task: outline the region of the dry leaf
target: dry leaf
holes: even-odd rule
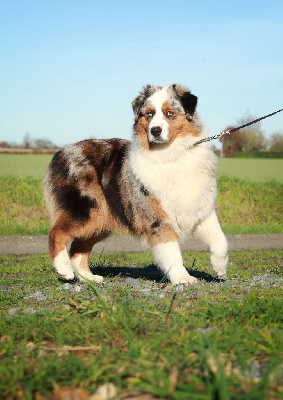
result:
[[[109,400],[114,398],[117,394],[117,390],[116,386],[112,383],[108,383],[99,387],[97,390],[88,400]]]
[[[33,350],[36,346],[37,345],[33,342],[28,342],[26,346],[26,349],[31,350]]]
[[[159,398],[152,396],[154,395],[146,394],[138,394],[134,395],[126,395],[122,397],[121,396],[121,400],[156,400]]]
[[[9,341],[10,336],[6,335],[2,335],[4,336],[1,336],[0,341],[1,343],[5,343]]]
[[[91,393],[81,388],[77,388],[73,389],[67,386],[63,387],[58,386],[56,382],[53,382],[54,392],[54,399],[57,400],[86,400],[90,398]]]
[[[211,354],[209,354],[207,360],[209,367],[212,373],[216,374],[218,370],[218,367],[216,358]]]
[[[172,369],[172,370],[169,377],[170,385],[170,390],[173,391],[175,390],[178,378],[178,370],[176,366],[175,365]]]

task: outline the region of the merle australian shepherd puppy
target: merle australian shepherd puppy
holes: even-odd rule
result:
[[[187,88],[177,85],[158,87],[147,85],[132,103],[135,118],[132,141],[119,139],[99,140],[85,140],[68,146],[56,153],[50,164],[44,181],[46,201],[51,215],[52,227],[49,233],[49,250],[52,261],[57,271],[64,278],[71,281],[76,273],[78,278],[101,282],[104,278],[91,273],[88,263],[88,257],[94,244],[108,237],[113,231],[125,231],[138,236],[149,244],[152,249],[156,263],[168,277],[172,284],[191,284],[197,281],[184,267],[179,244],[181,238],[192,233],[198,235],[210,248],[212,269],[220,279],[225,277],[228,259],[226,239],[220,227],[215,211],[216,187],[216,158],[206,143],[194,145],[207,135],[196,111],[197,99]],[[70,258],[67,251],[67,246],[71,239]]]

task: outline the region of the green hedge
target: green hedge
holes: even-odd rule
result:
[[[255,152],[238,152],[234,154],[234,157],[237,158],[283,158],[283,152],[259,152],[253,151]]]

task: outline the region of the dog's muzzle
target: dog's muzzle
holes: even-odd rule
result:
[[[149,142],[154,143],[166,143],[168,140],[167,136],[162,127],[160,126],[154,126],[150,129],[148,137]]]
[[[156,139],[161,138],[162,128],[159,126],[155,126],[151,128],[150,131],[151,135]]]

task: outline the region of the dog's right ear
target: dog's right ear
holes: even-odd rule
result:
[[[155,92],[156,88],[152,85],[146,85],[136,98],[132,101],[132,106],[135,116],[135,118],[136,122],[139,117],[141,112],[141,110],[147,98]]]
[[[187,118],[190,122],[192,120],[196,109],[198,98],[190,92],[190,90],[180,85],[175,84],[173,85],[172,86],[173,90],[176,94],[179,99],[180,100],[185,112]]]

